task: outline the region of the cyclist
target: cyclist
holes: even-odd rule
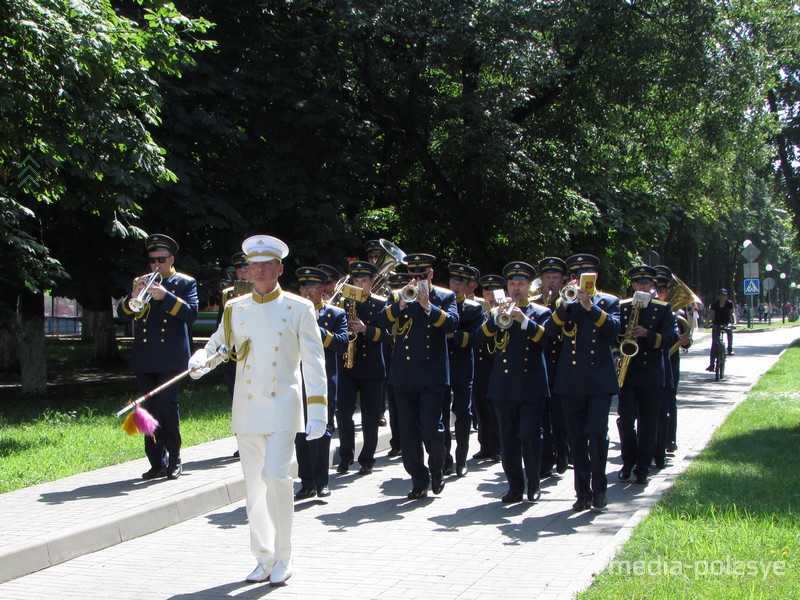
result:
[[[726,328],[727,338],[727,355],[734,355],[732,344],[732,327],[735,323],[736,316],[734,303],[728,299],[728,291],[725,287],[719,290],[717,301],[710,306],[707,324],[712,326],[712,343],[710,353],[710,362],[709,366],[706,370],[710,372],[715,372],[717,330],[721,327]]]

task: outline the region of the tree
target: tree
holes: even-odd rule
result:
[[[208,30],[208,21],[183,17],[171,4],[141,0],[145,18],[141,24],[118,15],[106,0],[65,1],[51,0],[36,2],[13,0],[0,7],[0,100],[5,122],[0,132],[0,204],[4,216],[0,239],[7,260],[0,267],[0,280],[22,298],[20,316],[43,320],[42,291],[67,278],[42,217],[43,207],[59,206],[61,220],[98,222],[105,235],[135,235],[137,230],[130,225],[142,210],[137,201],[159,182],[175,178],[164,166],[163,152],[153,140],[152,129],[158,124],[161,100],[154,72],[177,73],[192,62],[191,53],[210,45],[193,37]],[[31,340],[40,340],[45,333],[39,323],[23,327],[28,334],[18,340],[25,393],[45,393],[46,373],[39,341],[30,353]],[[3,297],[6,325],[14,303]],[[97,248],[96,238],[87,243]]]

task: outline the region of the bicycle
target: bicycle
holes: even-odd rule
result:
[[[726,348],[725,341],[727,332],[731,330],[729,326],[714,326],[714,343],[716,348],[715,365],[715,382],[724,379],[726,356]]]

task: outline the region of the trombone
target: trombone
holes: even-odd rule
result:
[[[138,293],[136,297],[130,299],[128,303],[131,311],[135,313],[140,313],[150,301],[152,297],[150,291],[153,286],[161,283],[163,279],[160,273],[156,270],[149,274],[141,291]],[[134,286],[143,278],[139,277],[134,282]]]

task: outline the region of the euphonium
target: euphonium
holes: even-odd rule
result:
[[[151,299],[150,289],[155,285],[160,284],[163,279],[160,273],[157,270],[148,275],[144,286],[137,296],[129,300],[129,306],[132,312],[137,313],[141,312]],[[142,278],[137,278],[136,283]]]
[[[632,312],[624,334],[620,341],[619,351],[621,356],[617,366],[617,376],[619,388],[623,386],[631,360],[640,350],[635,338],[629,333],[633,328],[637,326],[641,310],[647,306],[652,297],[648,292],[635,292],[632,301]]]

